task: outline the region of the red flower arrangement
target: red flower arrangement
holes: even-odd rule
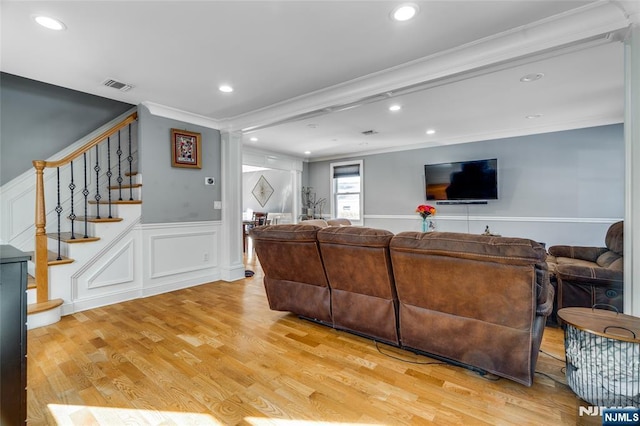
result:
[[[416,208],[416,212],[419,213],[422,218],[425,219],[430,216],[434,216],[436,213],[436,211],[435,207],[428,205],[420,205]]]

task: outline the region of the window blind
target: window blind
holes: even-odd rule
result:
[[[335,166],[333,169],[333,178],[351,177],[360,175],[360,164],[349,164],[351,165]]]

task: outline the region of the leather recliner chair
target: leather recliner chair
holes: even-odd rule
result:
[[[397,300],[389,251],[389,245],[394,233],[384,230],[362,227],[348,227],[333,226],[319,230],[317,236],[331,290],[332,312],[334,327],[397,345],[399,341],[397,326]]]
[[[550,255],[547,260],[551,272],[555,275],[557,282],[556,311],[565,307],[593,307],[597,305],[607,305],[615,307],[619,312],[623,312],[623,220],[610,225],[605,238],[605,247],[595,247],[558,245],[550,247],[548,251]]]

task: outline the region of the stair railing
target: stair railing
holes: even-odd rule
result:
[[[118,138],[117,158],[119,199],[122,200],[122,161],[128,162],[130,185],[130,200],[133,200],[132,167],[133,160],[131,138],[131,126],[137,119],[137,112],[133,112],[123,120],[62,159],[54,161],[33,160],[36,175],[35,230],[35,278],[37,289],[37,303],[43,303],[49,301],[49,279],[48,272],[49,254],[47,230],[47,215],[45,201],[45,183],[44,174],[46,168],[56,169],[56,206],[54,210],[57,221],[57,247],[56,260],[61,260],[62,222],[62,215],[67,204],[69,212],[67,216],[70,222],[71,239],[82,238],[89,238],[88,231],[88,206],[91,193],[88,182],[88,162],[87,155],[95,149],[95,164],[93,168],[95,175],[95,190],[93,198],[96,204],[97,218],[100,219],[100,178],[103,165],[100,161],[100,148],[106,145],[107,157],[107,184],[109,217],[111,217],[111,195],[110,188],[112,175],[111,154],[111,137],[117,134]],[[81,235],[76,236],[75,223],[79,218],[75,213],[74,194],[78,187],[74,173],[74,160],[79,158],[83,168],[82,203],[84,207],[84,229]],[[61,167],[69,166],[70,176],[68,180],[69,198],[62,201],[61,196]],[[123,159],[120,134],[123,128],[128,128],[128,155]]]

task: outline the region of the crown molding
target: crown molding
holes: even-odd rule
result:
[[[327,88],[272,105],[252,112],[223,120],[227,129],[248,131],[286,121],[303,114],[314,113],[327,113],[341,106],[358,102],[376,95],[392,95],[394,90],[466,73],[582,43],[595,41],[610,42],[615,40],[611,35],[629,28],[629,13],[619,5],[608,1],[594,3],[523,26],[433,55],[429,56]]]
[[[204,116],[177,109],[177,108],[167,106],[148,101],[145,101],[140,104],[147,108],[152,115],[184,122],[218,130],[224,129],[226,126],[219,120],[217,120]]]
[[[618,124],[623,122],[619,119],[614,117],[604,116],[591,117],[576,121],[550,124],[500,131],[470,134],[467,134],[461,137],[440,139],[435,143],[422,143],[363,151],[356,154],[350,153],[348,154],[314,158],[307,161],[310,163],[339,160],[351,158],[360,158],[365,156],[395,152],[406,151],[460,144],[468,143],[528,136],[547,133],[567,131],[594,127]]]

